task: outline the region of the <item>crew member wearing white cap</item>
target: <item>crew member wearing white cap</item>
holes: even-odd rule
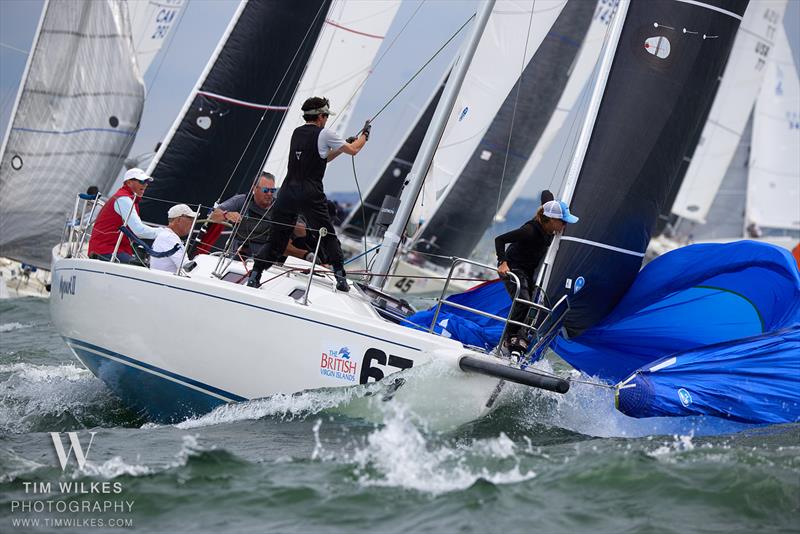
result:
[[[333,114],[326,98],[313,97],[306,100],[301,107],[306,124],[295,129],[292,135],[286,177],[270,214],[273,225],[266,243],[259,252],[248,282],[250,287],[259,287],[262,271],[268,268],[282,256],[292,234],[298,215],[303,215],[310,231],[326,228],[327,234],[321,241],[322,254],[332,265],[337,283],[336,287],[341,291],[349,291],[341,248],[333,227],[322,182],[327,164],[342,153],[356,155],[366,144],[370,131],[369,120],[357,137],[344,140],[331,130],[325,128],[329,116]]]
[[[197,213],[191,210],[187,204],[178,204],[168,209],[168,226],[162,229],[153,244],[152,251],[159,253],[174,250],[173,254],[163,257],[150,256],[150,269],[166,271],[175,273],[182,260],[184,264],[190,260],[185,254],[182,241],[189,233]]]
[[[515,283],[506,275],[511,271],[518,277],[520,282],[520,299],[532,301],[535,273],[547,252],[555,234],[562,232],[566,225],[578,222],[578,218],[570,213],[567,204],[562,201],[550,200],[541,206],[534,217],[519,228],[496,237],[495,245],[498,262],[498,274],[503,278],[507,290],[513,299],[516,289]],[[511,351],[523,353],[527,348],[527,331],[517,325],[509,324],[507,330],[507,343]],[[510,319],[523,323],[528,313],[529,306],[516,304]]]
[[[139,239],[156,239],[159,229],[143,224],[139,216],[139,203],[148,185],[154,180],[138,167],[126,171],[122,187],[112,195],[103,207],[96,219],[89,243],[88,252],[90,257],[107,261],[111,259],[120,234],[119,229],[127,219],[127,226]],[[133,249],[129,239],[123,237],[117,252],[117,259],[124,264],[133,261]]]

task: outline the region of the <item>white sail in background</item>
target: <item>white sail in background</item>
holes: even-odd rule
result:
[[[177,22],[181,10],[184,4],[184,0],[127,0],[127,4],[131,23],[131,34],[137,62],[141,73],[145,73],[166,40],[167,36]]]
[[[571,111],[579,100],[599,58],[613,12],[619,0],[599,0],[596,10],[582,46],[574,65],[568,82],[545,130],[517,180],[496,215],[496,220],[504,220],[509,210],[524,191],[534,193],[549,188],[558,189],[552,182],[553,178],[552,174],[539,172],[539,166],[546,154],[552,153],[557,158],[561,151],[554,152],[548,150],[562,127],[568,127],[572,124],[566,122]]]
[[[706,217],[733,157],[761,86],[771,56],[774,52],[776,32],[784,27],[782,22],[787,0],[751,0],[745,13],[713,105],[681,187],[672,208],[672,213],[695,222],[705,223]]]
[[[50,245],[59,241],[67,215],[71,211],[76,194],[93,184],[106,191],[116,176],[129,149],[137,129],[143,107],[144,85],[134,56],[127,6],[123,0],[52,0],[46,2],[0,155],[0,255],[45,267],[50,265]]]
[[[369,75],[373,61],[394,18],[400,5],[400,0],[374,0],[367,2],[348,0],[335,0],[329,9],[324,25],[297,91],[294,96],[284,121],[272,147],[264,169],[276,175],[278,186],[284,180],[287,167],[290,140],[293,130],[303,124],[301,106],[306,99],[313,96],[327,97],[330,101],[332,109],[340,114],[330,118],[329,127],[344,137],[350,116],[365,81]]]
[[[535,2],[520,0],[500,0],[496,4],[482,37],[454,106],[416,206],[412,221],[420,223],[422,228],[429,221],[455,180],[459,176],[519,78],[520,74],[529,63],[566,4],[566,0],[539,0]],[[495,154],[486,153],[485,157],[502,157],[502,150],[506,147],[500,147]]]
[[[768,234],[768,229],[796,232],[800,231],[800,84],[797,69],[784,28],[780,26],[776,33],[774,54],[768,62],[764,83],[755,108],[747,199],[746,220],[748,224],[755,224]]]

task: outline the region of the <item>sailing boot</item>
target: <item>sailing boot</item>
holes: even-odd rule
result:
[[[334,269],[334,273],[336,280],[336,289],[343,292],[349,292],[350,288],[346,277],[346,273],[343,266]]]
[[[254,268],[250,273],[248,278],[247,285],[248,287],[259,288],[260,286],[260,279],[262,274],[261,270]]]

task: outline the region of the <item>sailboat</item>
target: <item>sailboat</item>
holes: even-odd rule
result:
[[[2,270],[6,275],[14,273],[8,287],[18,294],[46,296],[52,244],[58,243],[75,202],[75,195],[93,184],[107,192],[122,165],[137,131],[146,91],[141,74],[158,51],[175,23],[183,2],[179,0],[157,3],[148,2],[51,0],[45,2],[0,154],[0,256],[21,262],[11,262]]]
[[[77,358],[129,405],[155,421],[173,421],[201,414],[226,403],[321,388],[362,385],[352,390],[355,396],[373,395],[380,408],[381,399],[408,403],[418,413],[432,412],[436,422],[451,425],[473,419],[486,411],[485,400],[502,376],[521,383],[566,391],[567,382],[515,369],[494,355],[471,349],[454,340],[403,325],[403,305],[380,292],[378,287],[356,286],[349,293],[338,292],[330,278],[315,276],[315,265],[297,259],[299,270],[274,267],[264,273],[264,283],[259,290],[231,282],[244,275],[244,267],[233,262],[220,274],[215,256],[199,255],[189,273],[173,274],[83,258],[64,258],[55,263],[51,311],[54,324]],[[477,16],[459,61],[455,66],[424,144],[429,156],[454,103],[458,89],[494,5],[486,2]],[[299,35],[320,25],[312,10],[281,4],[280,27],[294,26]],[[133,332],[126,326],[136,317],[148,316],[148,332]],[[459,401],[447,407],[432,401],[449,388]],[[236,36],[242,23],[249,27],[253,22],[240,18],[229,33]],[[185,330],[203,333],[195,336],[180,335]],[[209,313],[195,314],[185,310],[205,310]],[[406,369],[405,376],[388,376]],[[235,336],[235,350],[231,350],[231,336]],[[189,118],[195,124],[202,115]],[[119,312],[107,314],[110,306]]]
[[[502,380],[564,393],[570,388],[567,380],[540,374],[499,356],[434,332],[407,326],[403,304],[381,292],[382,278],[399,246],[399,242],[423,184],[423,169],[427,169],[455,104],[470,61],[492,11],[492,2],[484,3],[451,74],[413,168],[396,217],[387,230],[372,285],[356,285],[349,293],[338,292],[324,269],[300,260],[264,272],[260,289],[239,286],[246,268],[234,263],[218,273],[215,258],[201,255],[190,272],[173,274],[81,258],[62,259],[56,263],[54,273],[59,291],[50,298],[54,325],[78,358],[128,404],[154,420],[172,421],[205,412],[226,403],[328,387],[361,385],[346,391],[370,405],[401,401],[416,413],[431,416],[434,426],[453,426],[485,414]],[[638,272],[644,250],[670,181],[678,169],[692,134],[702,126],[717,79],[724,67],[747,1],[734,2],[726,9],[694,0],[620,0],[563,195],[583,217],[547,257],[545,285],[551,302],[569,292],[567,314],[556,317],[556,309],[543,306],[571,337],[592,327],[620,300]],[[150,319],[147,333],[129,328],[143,317]],[[560,334],[554,347],[559,351],[568,339]]]

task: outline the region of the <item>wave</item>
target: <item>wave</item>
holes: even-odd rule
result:
[[[24,324],[17,322],[13,322],[9,323],[0,324],[0,333],[2,333],[39,326],[36,324]]]
[[[124,408],[102,383],[87,370],[74,364],[45,365],[20,362],[0,365],[0,431],[19,433],[42,431],[61,431],[94,426],[110,426],[127,425],[138,422],[138,418]]]

